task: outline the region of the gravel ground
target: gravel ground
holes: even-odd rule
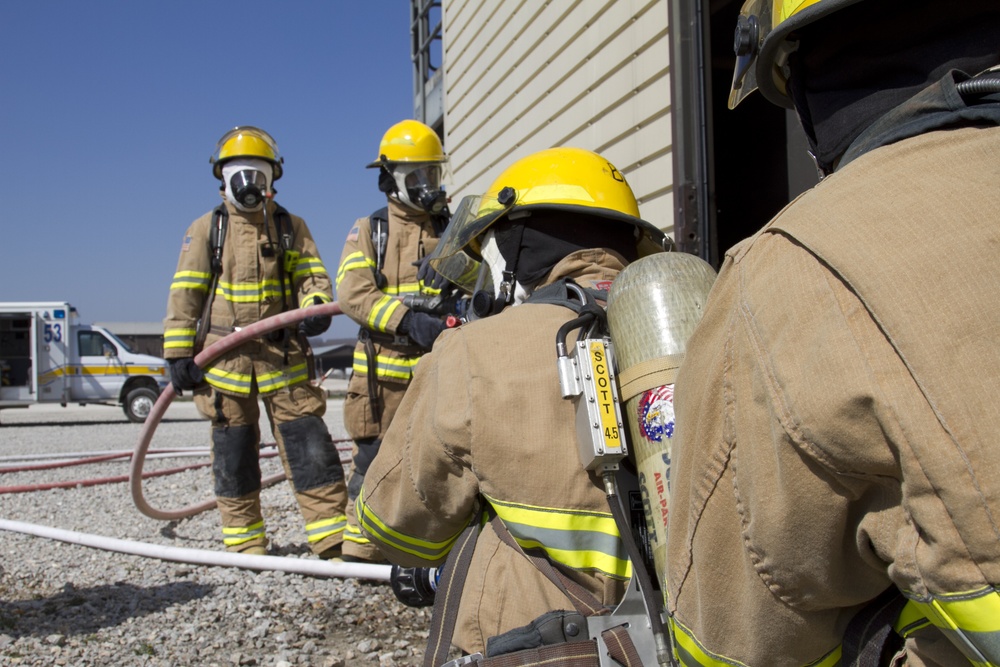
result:
[[[0,529],[0,665],[181,665],[339,666],[356,664],[421,665],[431,610],[409,608],[396,601],[387,582],[180,563],[114,552]],[[212,510],[178,521],[165,522],[147,518],[136,509],[125,482],[0,495],[0,519],[166,546],[221,551],[218,513]],[[128,422],[119,407],[33,406],[29,409],[0,411],[0,468],[51,463],[53,459],[30,459],[25,457],[85,452],[132,452],[142,427]],[[306,543],[300,515],[286,482],[264,489],[262,499],[273,555],[313,559]],[[208,466],[146,480],[143,485],[145,499],[156,509],[171,510],[211,498],[212,480]],[[175,400],[151,441],[151,450],[175,447],[207,448],[208,428],[189,401]],[[128,475],[128,457],[115,461],[43,470],[0,473],[1,487],[16,487]],[[208,462],[207,449],[193,457],[148,459],[143,470],[148,471]],[[325,418],[334,439],[346,438],[341,421],[342,401],[331,398]],[[281,470],[277,457],[261,460],[265,476]],[[265,442],[273,442],[265,420],[261,423]]]

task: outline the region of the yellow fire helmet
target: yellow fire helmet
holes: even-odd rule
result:
[[[728,105],[732,110],[748,95],[758,88],[767,100],[779,106],[792,109],[793,105],[787,87],[788,78],[787,63],[789,55],[797,49],[798,44],[793,33],[797,30],[861,0],[746,0],[737,22],[734,39],[736,63]]]
[[[378,158],[367,165],[367,168],[374,168],[395,163],[444,163],[448,161],[440,139],[434,130],[422,122],[415,120],[404,120],[390,127],[381,139]]]
[[[624,177],[611,162],[594,152],[579,148],[559,147],[541,151],[520,159],[505,169],[483,196],[467,196],[462,199],[430,260],[432,266],[442,275],[470,292],[475,289],[467,282],[476,275],[483,235],[503,217],[517,218],[522,213],[542,209],[581,213],[581,222],[603,218],[629,223],[634,227],[637,251],[640,257],[662,251],[671,246],[671,241],[661,230],[640,218],[636,198]]]
[[[213,166],[213,173],[217,179],[222,179],[222,164],[231,159],[241,157],[258,158],[263,159],[271,163],[273,167],[272,181],[277,181],[283,174],[283,159],[280,155],[277,144],[273,138],[266,132],[256,127],[250,126],[237,126],[222,136],[216,146],[215,151],[210,158],[210,162]]]

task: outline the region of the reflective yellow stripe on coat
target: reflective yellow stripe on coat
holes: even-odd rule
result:
[[[173,329],[166,329],[164,333],[164,349],[189,349],[193,351],[196,334],[196,329],[190,328],[175,328]]]
[[[575,570],[600,573],[616,579],[627,580],[631,577],[632,569],[616,524],[610,513],[531,506],[503,501],[485,496],[511,534],[523,549],[540,548],[554,561]]]
[[[256,377],[258,393],[265,394],[309,380],[307,364],[299,364],[290,367],[283,371],[277,371],[261,374]],[[254,375],[223,371],[217,368],[209,368],[205,374],[206,381],[215,388],[238,394],[249,395],[251,390],[254,379]]]
[[[460,535],[462,531],[442,541],[430,541],[414,537],[390,528],[373,512],[365,505],[363,489],[356,502],[355,508],[360,528],[376,541],[396,550],[413,555],[428,561],[441,561],[446,557],[453,545]]]
[[[398,380],[408,380],[412,377],[414,368],[421,357],[398,357],[376,354],[376,378],[390,378]],[[352,367],[354,373],[365,376],[369,374],[369,369],[367,357],[364,351],[355,349]]]
[[[936,596],[928,600],[910,600],[907,607],[911,606],[918,610],[954,644],[960,649],[973,666],[980,667],[1000,667],[1000,593],[993,586],[973,591]]]
[[[904,638],[930,624],[938,628],[965,656],[974,667],[1000,667],[1000,593],[995,588],[990,587],[970,592],[939,596],[926,600],[909,600],[900,613],[893,629]],[[670,619],[675,648],[675,656],[682,667],[727,667],[744,663],[711,653],[701,645],[688,629],[674,619]],[[840,664],[843,647],[839,646],[822,659],[803,667],[834,667]]]
[[[358,251],[347,256],[339,268],[336,278],[335,286],[339,290],[340,284],[344,277],[347,271],[362,269],[373,270],[378,267],[375,261],[366,257],[362,252]]]
[[[710,652],[698,641],[688,629],[671,617],[670,622],[671,633],[673,637],[675,660],[683,667],[723,667],[746,666],[743,662]],[[837,667],[840,663],[842,652],[842,647],[838,645],[835,649],[820,659],[802,667]]]

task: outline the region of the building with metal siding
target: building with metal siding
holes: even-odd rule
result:
[[[668,8],[666,0],[592,0],[541,2],[530,0],[446,0],[442,3],[444,141],[451,158],[454,182],[449,191],[458,195],[483,192],[503,168],[522,156],[553,146],[578,146],[603,154],[625,175],[638,198],[643,217],[669,232],[672,227]]]
[[[549,147],[569,144],[603,153],[626,176],[639,201],[641,216],[673,235],[682,250],[698,254],[717,267],[729,246],[754,233],[792,198],[816,182],[803,134],[793,114],[773,106],[756,96],[732,112],[726,108],[733,67],[733,30],[743,0],[411,0],[415,115],[438,131],[452,160],[454,178],[449,190],[453,198],[482,193],[502,169],[521,156]]]

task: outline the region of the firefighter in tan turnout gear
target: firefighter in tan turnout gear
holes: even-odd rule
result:
[[[571,580],[598,609],[618,603],[633,571],[608,503],[601,477],[580,462],[574,405],[562,397],[557,362],[557,333],[584,309],[599,309],[612,280],[631,260],[663,249],[664,234],[640,218],[636,200],[624,177],[603,157],[579,148],[554,148],[524,157],[505,169],[478,203],[465,197],[430,263],[448,279],[471,290],[469,267],[480,262],[484,288],[472,298],[478,318],[444,333],[425,357],[367,474],[357,508],[362,528],[393,563],[409,567],[440,566],[465,528],[473,524],[474,551],[461,597],[454,643],[464,651],[490,656],[539,647],[541,636],[561,642],[587,638],[586,623],[575,614],[573,602],[521,550],[539,554]],[[576,645],[596,660],[592,641]],[[478,529],[482,511],[493,523]]]
[[[770,102],[796,110],[825,178],[782,211],[756,235],[729,250],[677,377],[666,577],[679,660],[685,666],[1000,665],[1000,345],[1000,293],[996,277],[1000,228],[1000,82],[994,69],[1000,62],[1000,3],[990,0],[943,3],[933,0],[753,0],[745,4],[737,33],[738,63],[731,105],[757,88]]]
[[[448,158],[434,129],[416,120],[404,120],[387,129],[380,143],[378,157],[367,168],[378,169],[378,187],[386,196],[388,206],[356,221],[346,240],[336,278],[337,300],[343,312],[360,325],[359,338],[354,354],[352,375],[344,405],[344,426],[354,441],[352,469],[349,484],[348,524],[344,545],[344,560],[382,561],[381,554],[358,529],[352,506],[368,468],[411,380],[416,364],[445,327],[444,315],[448,307],[446,282],[423,261],[433,250],[450,217],[442,182]]]
[[[169,296],[164,337],[164,355],[171,363],[171,380],[178,392],[192,388],[197,409],[211,421],[212,456],[216,498],[222,517],[222,539],[228,551],[265,555],[268,543],[260,502],[261,474],[259,463],[259,400],[263,401],[280,454],[303,518],[310,548],[322,558],[339,557],[345,524],[346,487],[342,465],[323,418],[326,408],[326,396],[310,382],[311,366],[307,336],[319,335],[330,326],[330,316],[308,316],[297,328],[279,330],[262,339],[249,341],[200,369],[192,360],[202,347],[255,322],[288,310],[332,301],[331,282],[306,223],[274,202],[272,184],[282,176],[283,162],[273,138],[258,128],[242,125],[223,135],[212,158],[214,176],[221,181],[222,204],[198,219],[186,230]]]

